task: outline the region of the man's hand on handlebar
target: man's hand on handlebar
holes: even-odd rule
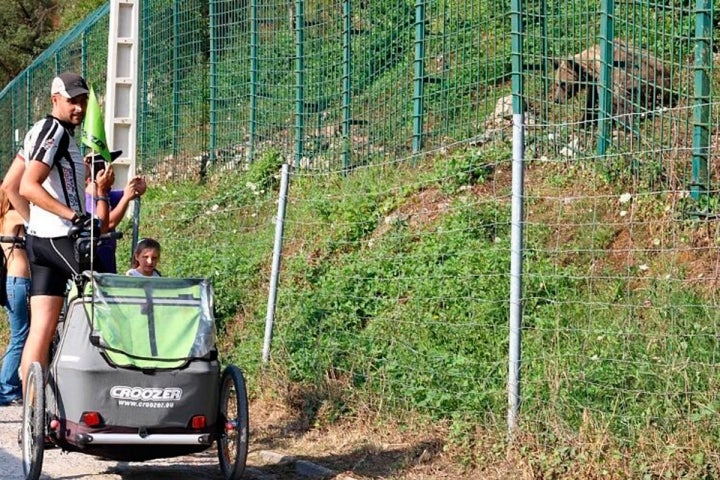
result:
[[[99,237],[101,233],[101,224],[100,219],[93,217],[88,213],[82,212],[76,212],[71,220],[72,224],[68,232],[68,237],[71,239],[76,239],[82,236],[88,236]]]

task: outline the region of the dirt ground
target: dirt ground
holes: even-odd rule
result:
[[[480,471],[459,465],[457,453],[446,445],[447,430],[438,425],[413,425],[383,422],[368,418],[358,418],[353,421],[329,427],[308,426],[289,409],[283,405],[269,401],[256,401],[251,406],[251,449],[257,452],[272,451],[283,452],[331,470],[324,478],[366,480],[372,479],[395,480],[424,480],[437,479],[474,480],[525,479],[511,463],[502,462]],[[292,476],[286,478],[306,478],[301,476]]]

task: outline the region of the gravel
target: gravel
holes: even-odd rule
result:
[[[201,453],[165,459],[159,459],[143,462],[120,462],[113,460],[106,460],[76,452],[68,453],[56,448],[45,450],[41,480],[224,480],[219,467],[216,448],[214,446]],[[249,454],[243,480],[281,480],[314,479],[357,480],[352,477],[337,473],[318,465],[284,453],[265,450],[258,450]],[[24,480],[21,449],[17,442],[18,432],[21,426],[22,406],[0,407],[0,480]]]
[[[76,452],[71,453],[63,452],[58,448],[45,450],[41,479],[109,480],[222,480],[215,446],[200,454],[141,462],[120,462],[112,460],[106,460]],[[21,451],[17,441],[18,431],[21,425],[22,407],[9,407],[0,407],[0,477],[4,480],[24,480]],[[255,478],[249,470],[246,479]]]

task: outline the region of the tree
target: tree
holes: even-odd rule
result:
[[[0,13],[0,44],[4,46],[0,51],[0,85],[5,85],[24,70],[34,59],[46,49],[63,33],[71,28],[91,12],[103,4],[105,0],[4,0]]]
[[[51,34],[58,25],[58,7],[55,0],[11,0],[4,3],[0,13],[0,43],[5,47],[0,50],[0,82],[6,84],[19,73],[39,54],[51,44]]]

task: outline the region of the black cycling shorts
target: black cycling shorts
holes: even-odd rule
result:
[[[26,235],[26,249],[31,271],[31,284],[30,295],[65,296],[69,280],[78,273],[79,265],[75,257],[73,243],[68,237],[46,238]]]

